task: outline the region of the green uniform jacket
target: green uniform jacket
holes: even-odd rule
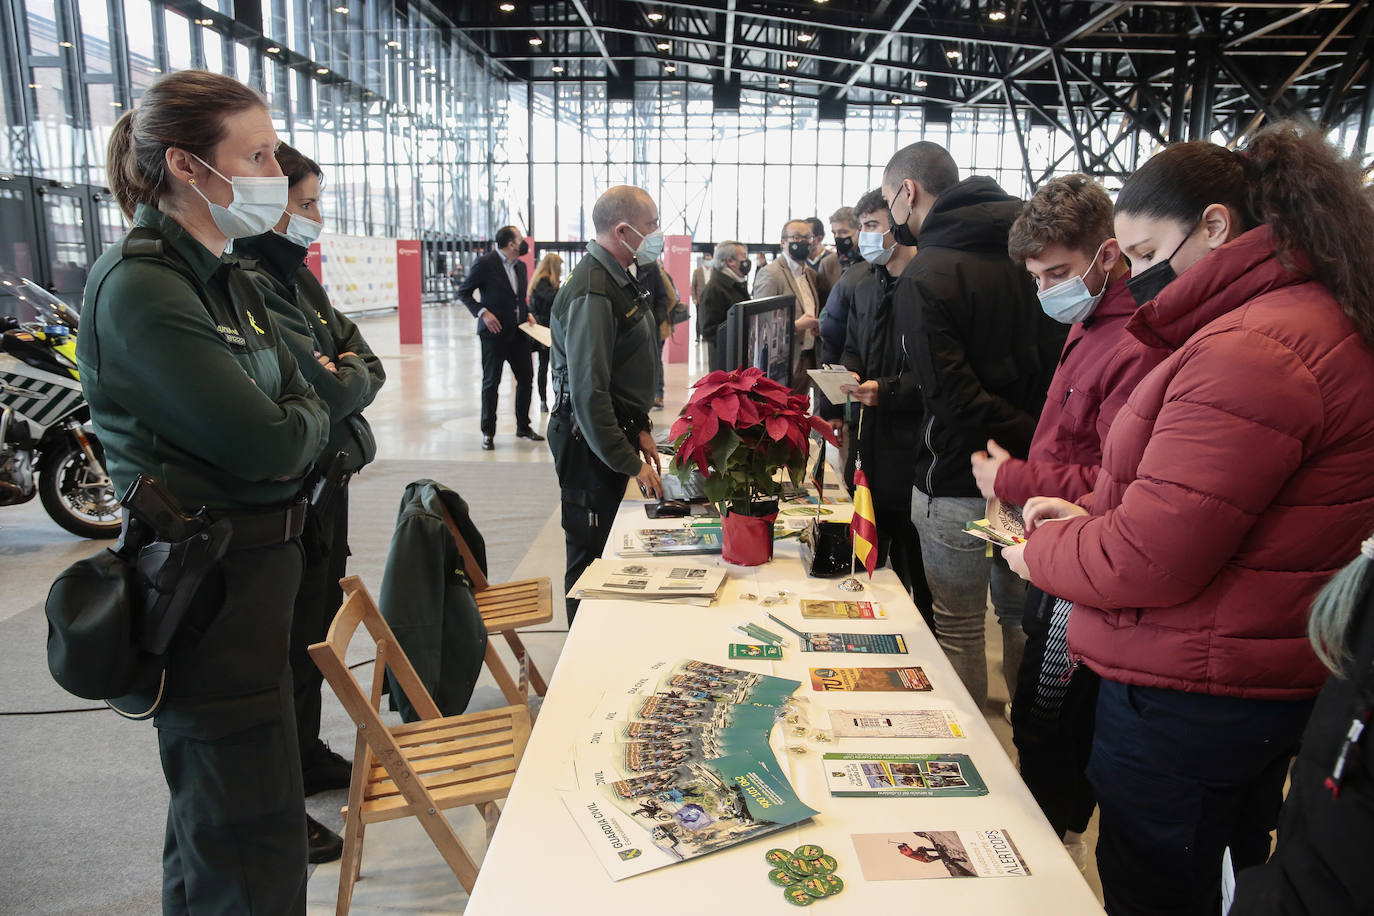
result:
[[[361,411],[371,404],[387,378],[381,363],[353,322],[335,309],[315,275],[302,264],[308,250],[273,231],[256,237],[234,240],[234,254],[254,261],[257,266],[248,273],[264,291],[265,300],[303,375],[329,407],[331,428],[322,459],[327,464],[338,450],[348,451],[349,458],[343,469],[353,473],[372,461],[376,452],[375,438]],[[326,369],[316,360],[315,352],[325,355],[336,365],[336,373]],[[340,358],[347,351],[358,355]]]
[[[554,300],[551,323],[553,380],[556,393],[570,398],[573,417],[594,454],[611,469],[630,476],[636,476],[644,463],[622,429],[622,420],[649,429],[648,412],[653,402],[659,334],[646,298],[640,300],[640,291],[626,272],[595,240],[587,243],[588,257],[581,258]]]
[[[156,208],[139,205],[131,237],[107,250],[94,264],[86,286],[77,356],[83,390],[106,457],[107,469],[120,493],[142,472],[160,479],[186,508],[250,508],[283,504],[298,495],[304,475],[324,446],[329,428],[328,408],[305,381],[270,316],[259,289],[231,256],[217,257]]]
[[[471,522],[467,505],[456,492],[424,478],[408,484],[402,498],[381,587],[378,608],[443,716],[458,715],[466,709],[485,658],[487,631],[476,602],[461,553],[443,518],[446,508],[485,575],[486,553],[483,539]],[[415,721],[419,716],[389,671],[388,684],[394,706],[406,722]]]

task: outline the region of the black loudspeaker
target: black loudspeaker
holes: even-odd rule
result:
[[[740,107],[741,80],[737,74],[731,76],[728,81],[720,74],[713,78],[712,91],[713,105],[716,110],[731,111],[738,111]]]
[[[632,72],[625,72],[619,77],[611,76],[607,78],[607,98],[611,101],[628,101],[633,102],[635,98],[635,78]]]
[[[844,121],[847,115],[847,101],[838,96],[838,90],[833,87],[827,87],[821,91],[818,100],[818,117],[822,120],[831,120]]]

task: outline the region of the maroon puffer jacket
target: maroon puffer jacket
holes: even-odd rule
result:
[[[1076,602],[1068,633],[1071,650],[1104,677],[1118,682],[1267,700],[1314,697],[1328,674],[1310,651],[1305,631],[1311,601],[1327,579],[1355,555],[1374,518],[1374,355],[1325,287],[1278,263],[1270,228],[1262,225],[1210,254],[1138,311],[1128,327],[1144,341],[1177,350],[1141,382],[1111,427],[1092,500],[1094,516],[1047,524],[1031,536],[1025,555],[1035,586]]]
[[[1123,277],[1113,281],[1088,321],[1074,325],[1069,332],[1030,446],[1027,460],[1009,459],[999,467],[994,486],[998,497],[1019,505],[1036,495],[1056,496],[1076,501],[1092,491],[1100,469],[1102,446],[1114,418],[1141,379],[1172,352],[1168,349],[1145,345],[1126,329],[1127,321],[1137,309]]]

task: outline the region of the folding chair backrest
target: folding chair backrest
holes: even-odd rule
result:
[[[480,565],[477,561],[466,541],[462,536],[447,507],[439,499],[439,506],[445,523],[456,543],[464,562],[464,566],[474,592],[479,592],[487,588],[489,583]]]
[[[375,602],[359,577],[351,576],[341,581],[345,599],[323,642],[311,646],[308,651],[357,725],[380,730],[381,692],[385,669],[389,667],[421,719],[439,718],[439,710],[401,648],[392,630],[381,615]],[[348,668],[346,654],[360,623],[365,626],[377,647],[374,662],[373,683],[370,696],[366,696]]]

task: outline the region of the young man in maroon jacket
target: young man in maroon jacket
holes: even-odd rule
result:
[[[1026,459],[1017,459],[994,441],[972,456],[973,473],[983,496],[1021,505],[1032,496],[1049,495],[1077,501],[1091,494],[1100,468],[1102,444],[1113,419],[1139,381],[1167,355],[1167,351],[1142,345],[1124,326],[1137,307],[1124,281],[1130,270],[1113,235],[1112,203],[1101,186],[1084,175],[1074,174],[1051,180],[1029,201],[1011,228],[1008,246],[1012,259],[1024,265],[1036,281],[1038,297],[1046,315],[1071,327]],[[1012,723],[1023,779],[1081,868],[1087,859],[1081,836],[1094,812],[1094,799],[1085,771],[1091,748],[1098,679],[1090,669],[1071,666],[1065,634],[1071,602],[1033,590],[1023,620],[1028,639],[1012,707]]]

